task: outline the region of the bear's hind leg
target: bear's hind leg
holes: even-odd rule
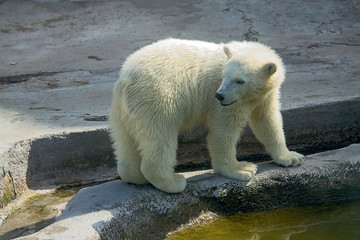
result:
[[[117,159],[117,170],[119,175],[123,181],[132,183],[137,184],[144,184],[148,183],[148,182],[141,172],[140,169],[141,161],[141,157],[138,150],[136,148],[137,144],[134,141],[129,135],[127,131],[126,131],[119,126],[116,131],[113,131],[112,136],[114,140],[114,144],[113,145],[115,150],[115,154]]]
[[[147,180],[157,188],[161,190],[166,192],[173,193],[181,192],[185,189],[186,185],[186,181],[184,177],[180,174],[174,173],[174,167],[176,163],[177,135],[177,131],[160,134],[156,136],[150,137],[142,137],[140,143],[140,147],[142,155],[141,171]],[[154,127],[151,132],[154,134]]]

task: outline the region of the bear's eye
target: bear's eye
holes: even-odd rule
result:
[[[240,79],[235,79],[235,82],[238,84],[244,84],[244,80]]]

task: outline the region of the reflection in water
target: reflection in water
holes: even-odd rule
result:
[[[309,206],[303,207],[290,207],[267,211],[248,213],[241,213],[233,216],[225,217],[220,217],[188,227],[178,232],[173,233],[166,238],[166,240],[185,240],[196,239],[219,240],[231,239],[244,240],[343,240],[353,240],[360,239],[360,200],[328,205]]]

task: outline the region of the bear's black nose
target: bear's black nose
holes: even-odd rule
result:
[[[220,93],[216,92],[215,98],[216,97],[219,101],[223,101],[225,97]]]

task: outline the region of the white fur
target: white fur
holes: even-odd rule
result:
[[[184,190],[186,182],[183,176],[175,173],[177,141],[179,132],[203,123],[209,129],[208,144],[213,167],[216,173],[232,178],[247,181],[257,172],[257,165],[236,160],[236,146],[243,128],[249,120],[256,137],[263,143],[275,162],[283,166],[298,165],[303,159],[302,155],[287,149],[283,132],[279,101],[279,90],[285,76],[285,71],[281,60],[273,50],[259,43],[247,42],[231,42],[225,45],[198,41],[167,39],[147,46],[130,55],[122,67],[119,78],[113,89],[113,99],[109,117],[111,134],[118,163],[118,173],[123,180],[131,183],[142,184],[149,182],[159,189],[168,192],[180,192]],[[215,97],[216,92],[224,97],[220,103]]]

